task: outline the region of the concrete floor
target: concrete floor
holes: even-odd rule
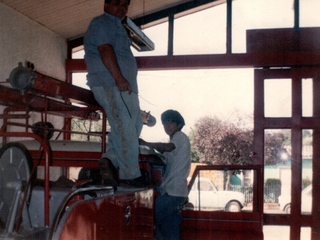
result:
[[[264,236],[264,240],[287,240],[291,239],[289,237],[290,228],[287,226],[264,226],[263,228]],[[310,228],[305,227],[301,228],[301,235],[300,239],[303,240],[310,240],[311,238],[311,228]]]

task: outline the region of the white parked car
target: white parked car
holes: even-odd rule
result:
[[[301,212],[304,213],[311,213],[312,207],[312,185],[308,185],[303,191],[302,189],[301,197],[302,195],[301,204]],[[278,199],[279,199],[280,210],[282,210],[286,212],[288,214],[290,214],[291,210],[291,198],[290,194],[285,194],[287,195],[280,195]]]
[[[200,198],[200,210],[224,210],[230,212],[240,212],[244,205],[245,195],[242,193],[234,191],[219,191],[212,181],[208,178],[200,177],[200,184],[199,183],[198,178],[196,178],[189,193],[189,202],[192,203],[195,209],[199,209],[199,200]],[[187,180],[190,181],[190,178]],[[198,190],[200,187],[200,191]]]

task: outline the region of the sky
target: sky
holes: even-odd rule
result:
[[[148,141],[168,141],[168,137],[164,132],[160,119],[161,113],[168,109],[173,109],[179,111],[185,119],[186,125],[182,130],[188,135],[190,130],[194,129],[194,125],[199,118],[207,116],[216,117],[228,121],[236,121],[237,116],[253,118],[253,69],[208,69],[204,70],[138,71],[138,79],[140,106],[142,110],[149,111],[157,120],[157,124],[153,127],[144,126],[141,137]],[[226,50],[226,4],[221,5],[175,20],[174,31],[174,55],[191,54],[223,54]],[[271,28],[292,28],[294,23],[293,6],[293,0],[233,0],[233,18],[232,32],[233,38],[232,49],[233,53],[246,53],[246,29]],[[284,94],[282,89],[289,89],[285,82],[279,85],[275,80],[269,87],[270,97],[267,99],[273,99],[266,107],[269,115],[276,116],[280,113],[290,114],[291,110],[290,105],[282,105],[278,101],[290,102],[290,93]],[[167,55],[167,22],[142,31],[155,43],[155,51],[140,53],[133,50],[135,56]],[[317,11],[320,7],[320,0],[300,0],[300,27],[320,26],[320,19]],[[75,74],[73,83],[85,87],[85,74]],[[305,91],[310,93],[310,81],[306,81]],[[304,98],[306,106],[312,101],[309,96]],[[74,58],[83,58],[83,53],[74,54]],[[248,123],[252,123],[252,118]],[[311,94],[302,94],[306,96]]]
[[[164,133],[160,119],[161,113],[168,109],[173,109],[179,111],[185,120],[186,124],[182,131],[188,134],[198,119],[205,116],[214,117],[218,117],[225,120],[230,120],[235,117],[236,111],[250,115],[253,111],[253,83],[252,79],[253,71],[248,69],[240,70],[228,70],[204,70],[174,71],[148,72],[143,72],[139,73],[138,81],[140,94],[140,105],[142,109],[149,111],[157,118],[157,126],[150,128],[144,127],[142,134],[142,138],[150,141],[154,141],[158,140],[162,141],[168,138]],[[155,131],[158,135],[153,135]]]

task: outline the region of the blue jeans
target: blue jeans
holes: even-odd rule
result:
[[[97,102],[102,106],[106,113],[108,121],[112,130],[108,135],[108,144],[106,153],[104,153],[101,157],[110,159],[115,167],[119,169],[119,179],[133,179],[141,176],[138,159],[139,157],[139,137],[142,129],[143,123],[140,110],[138,96],[134,93],[128,94],[128,92],[120,92],[116,86],[112,87],[92,87],[91,89]]]
[[[187,198],[184,197],[177,197],[171,196],[166,193],[155,200],[155,237],[160,240],[180,240],[180,227],[182,219],[181,210]]]

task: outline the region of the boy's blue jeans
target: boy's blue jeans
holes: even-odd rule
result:
[[[141,176],[138,159],[139,157],[139,136],[141,132],[143,124],[139,103],[138,95],[132,92],[129,96],[128,92],[120,92],[116,86],[112,87],[92,87],[91,89],[97,102],[102,106],[106,113],[109,123],[111,127],[111,131],[108,135],[108,147],[106,152],[101,157],[110,159],[115,167],[119,169],[119,179],[133,179]]]
[[[155,237],[160,240],[180,240],[180,227],[182,219],[181,210],[187,198],[184,197],[177,197],[171,196],[166,193],[155,200]]]

